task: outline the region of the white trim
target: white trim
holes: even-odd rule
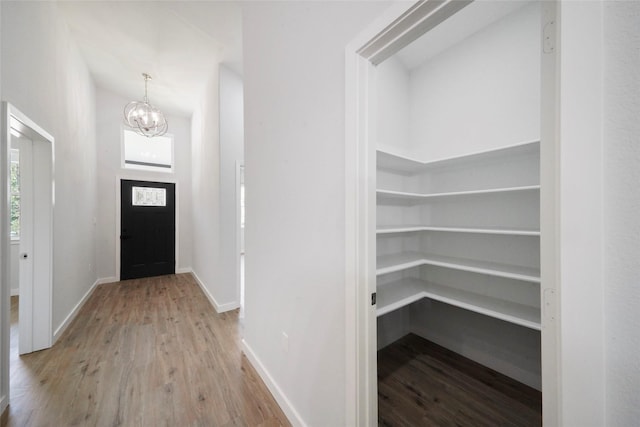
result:
[[[175,273],[175,274],[179,274],[192,273],[192,268],[190,267],[186,267],[182,268],[176,268]]]
[[[245,339],[242,339],[242,350],[250,363],[257,372],[260,378],[262,379],[276,401],[285,414],[292,425],[298,427],[306,427],[307,425],[293,405],[265,367],[261,362]]]
[[[98,278],[96,282],[97,284],[98,285],[111,283],[115,283],[119,281],[118,280],[117,277],[113,276],[110,277],[100,278]]]
[[[54,137],[36,123],[29,118],[14,106],[7,102],[8,111],[9,115],[14,117],[18,121],[31,130],[33,132],[30,134],[26,134],[26,136],[32,139],[44,139],[48,141],[54,141]],[[21,132],[23,130],[18,130]]]
[[[2,119],[0,125],[2,129],[2,149],[0,149],[0,262],[0,368],[0,393],[2,397],[0,404],[0,409],[3,413],[7,408],[9,396],[9,371],[10,349],[10,297],[7,293],[8,283],[10,283],[10,241],[9,196],[9,182],[8,178],[10,157],[10,120],[11,108],[7,102],[2,102]]]
[[[561,21],[558,28],[557,58],[560,68],[557,95],[559,125],[555,155],[559,186],[556,190],[558,214],[556,235],[559,250],[557,254],[556,269],[558,283],[556,297],[551,299],[559,315],[557,336],[561,337],[558,373],[560,395],[559,426],[612,425],[613,421],[607,420],[607,367],[605,295],[608,286],[604,274],[604,212],[605,202],[603,185],[606,180],[603,161],[604,127],[603,109],[605,96],[603,82],[604,72],[607,56],[603,54],[604,29],[603,24],[604,7],[602,2],[578,1],[560,1],[557,13]]]
[[[115,272],[117,280],[120,281],[120,263],[121,243],[120,239],[121,227],[121,180],[131,180],[151,182],[157,182],[174,184],[175,201],[174,205],[175,215],[175,270],[177,273],[177,265],[179,258],[179,231],[180,227],[179,214],[179,183],[175,176],[158,176],[152,172],[128,170],[123,171],[115,176],[115,202],[116,206],[115,229],[115,248],[116,252],[115,261]]]
[[[243,249],[242,238],[243,228],[241,224],[241,212],[242,208],[241,203],[241,190],[242,184],[241,179],[242,173],[241,171],[244,166],[244,162],[236,160],[235,165],[235,180],[234,203],[235,219],[236,241],[236,254],[234,255],[235,267],[236,289],[236,299],[241,309],[240,312],[240,318],[244,317],[243,297],[244,293],[242,278],[243,273],[241,270],[242,263],[241,258],[243,254]]]
[[[561,249],[559,237],[560,233],[560,144],[559,131],[561,122],[560,109],[560,75],[561,68],[559,54],[560,0],[541,1],[541,23],[545,40],[542,47],[541,70],[540,161],[540,232],[541,302],[541,347],[542,351],[541,360],[542,404],[543,408],[542,419],[544,426],[562,426],[561,414],[562,402],[561,354],[560,317],[560,257]]]
[[[10,292],[10,296],[19,296],[20,292],[19,293],[20,289],[18,288],[11,288]]]
[[[0,399],[0,416],[4,416],[4,412],[7,411],[8,411],[8,397],[5,393]]]
[[[217,313],[221,313],[239,308],[240,306],[238,302],[236,301],[223,304],[219,304],[216,300],[208,290],[202,281],[194,271],[191,271],[191,273],[197,283],[214,308]]]
[[[100,278],[93,283],[93,284],[87,291],[84,295],[54,332],[53,339],[53,343],[55,343],[68,327],[71,323],[76,317],[80,310],[94,291],[99,284]]]

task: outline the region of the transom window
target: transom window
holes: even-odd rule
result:
[[[158,137],[148,138],[129,130],[124,130],[123,139],[123,154],[124,168],[173,173],[173,136],[167,135]]]

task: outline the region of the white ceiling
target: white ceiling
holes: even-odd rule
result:
[[[467,38],[483,28],[532,2],[531,0],[476,0],[398,52],[396,56],[409,71],[420,66],[429,59]]]
[[[218,63],[224,63],[237,72],[242,73],[241,9],[236,2],[200,1],[65,1],[57,3],[97,85],[132,100],[141,100],[144,94],[143,71],[153,76],[149,86],[149,101],[167,113],[188,116],[200,99],[203,87]]]

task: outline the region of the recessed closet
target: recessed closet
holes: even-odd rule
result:
[[[541,390],[540,186],[541,20],[539,2],[480,2],[463,9],[378,66],[375,73],[376,102],[376,286],[377,348],[382,349],[411,333],[472,360],[536,390]]]

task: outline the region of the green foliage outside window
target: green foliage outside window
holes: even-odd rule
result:
[[[17,149],[16,153],[12,153],[12,158],[10,172],[10,189],[11,193],[10,198],[10,209],[11,215],[10,226],[11,238],[19,238],[20,234],[20,172],[19,163],[17,160]],[[15,157],[17,161],[13,161]]]

